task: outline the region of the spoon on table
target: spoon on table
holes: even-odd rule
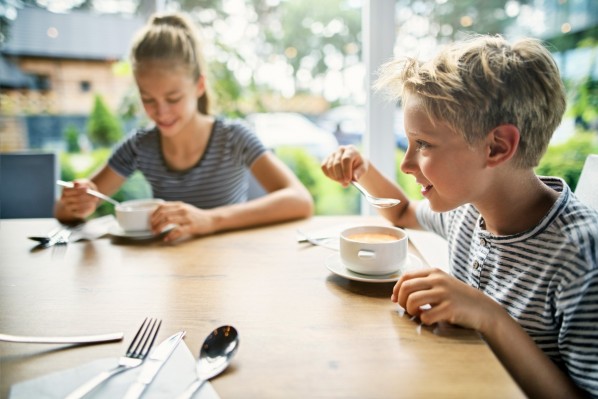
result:
[[[119,202],[115,200],[110,197],[103,194],[95,190],[87,188],[86,193],[88,194],[104,200],[111,203],[116,206],[119,206],[120,204]],[[68,188],[74,188],[74,184],[71,182],[66,182],[61,180],[57,180],[56,183],[61,186]]]
[[[200,350],[199,357],[197,361],[196,368],[197,379],[191,383],[183,393],[177,399],[187,399],[192,398],[195,392],[202,386],[204,382],[216,376],[225,370],[230,363],[238,348],[239,344],[239,339],[237,331],[233,326],[226,325],[217,328],[207,336]]]
[[[358,183],[352,180],[351,184],[359,190],[365,197],[368,202],[373,206],[379,208],[387,208],[392,207],[398,205],[401,201],[397,199],[391,198],[381,198],[372,196],[367,190]]]

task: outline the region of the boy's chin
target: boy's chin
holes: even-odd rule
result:
[[[457,208],[463,204],[456,204],[440,203],[437,201],[429,201],[430,207],[432,211],[439,213],[451,211]]]

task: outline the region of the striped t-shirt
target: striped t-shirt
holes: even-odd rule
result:
[[[560,193],[558,199],[550,210],[536,226],[526,232],[507,236],[497,236],[485,231],[483,219],[473,205],[465,205],[445,213],[436,213],[431,210],[426,200],[419,204],[416,217],[422,226],[437,233],[448,240],[450,271],[456,278],[485,293],[500,303],[534,340],[538,346],[582,388],[586,390],[594,397],[598,397],[598,213],[581,203],[562,180],[557,178],[541,177],[544,183]]]
[[[120,143],[110,158],[108,164],[118,174],[127,177],[137,170],[141,171],[151,186],[154,197],[170,201],[181,201],[199,208],[208,209],[230,204],[246,202],[248,193],[250,168],[254,161],[267,151],[265,147],[255,134],[245,125],[238,122],[222,120],[217,118],[213,126],[205,152],[195,166],[185,171],[171,170],[167,165],[162,154],[160,134],[156,128],[138,131]]]

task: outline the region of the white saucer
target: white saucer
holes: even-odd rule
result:
[[[342,262],[339,254],[334,254],[326,258],[325,265],[330,271],[339,276],[352,280],[357,281],[379,283],[392,282],[396,282],[399,278],[401,274],[401,270],[397,272],[378,276],[374,275],[367,275],[356,273],[346,268],[346,267]],[[403,270],[407,268],[412,269],[418,268],[423,266],[422,260],[416,256],[408,253],[407,263],[403,266]]]
[[[130,232],[123,230],[119,225],[115,224],[110,227],[108,231],[110,235],[122,238],[139,239],[147,239],[155,237],[156,235],[150,231],[130,231]]]
[[[173,229],[177,225],[172,224],[165,227],[163,231],[158,234],[154,234],[153,232],[149,231],[132,231],[128,232],[122,229],[119,225],[115,223],[109,228],[108,232],[113,236],[122,238],[135,239],[141,240],[154,238],[162,235],[168,232]]]

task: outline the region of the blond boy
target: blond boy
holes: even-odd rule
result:
[[[536,176],[534,171],[565,111],[565,93],[558,69],[549,52],[537,40],[525,39],[511,44],[499,36],[478,36],[449,46],[429,62],[406,59],[391,62],[384,67],[377,85],[402,102],[409,147],[401,166],[403,172],[413,175],[422,188],[424,201],[410,201],[398,187],[386,178],[352,146],[341,147],[323,162],[322,170],[330,178],[345,185],[356,179],[374,195],[402,199],[400,206],[381,211],[382,215],[395,225],[434,231],[449,240],[451,277],[437,268],[404,274],[394,287],[391,298],[426,324],[447,322],[478,330],[527,396],[568,398],[598,395],[598,217],[598,213],[580,203],[562,179]]]

